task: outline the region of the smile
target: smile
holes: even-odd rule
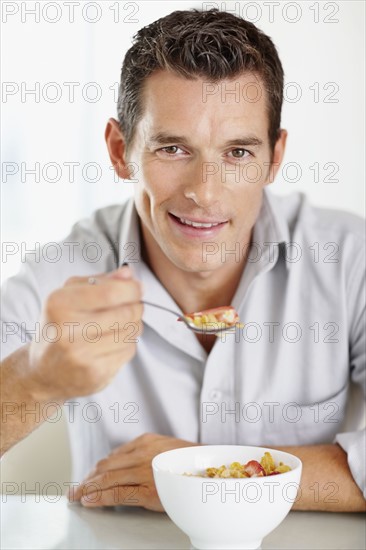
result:
[[[198,222],[194,222],[183,218],[179,218],[180,222],[183,224],[188,225],[199,228],[208,228],[216,226],[220,224],[221,222],[212,223]]]
[[[183,217],[178,216],[171,213],[168,214],[173,217],[177,221],[178,221],[183,225],[191,226],[192,227],[196,228],[209,229],[223,224],[227,222],[227,220],[219,221],[199,221],[193,220]]]
[[[178,232],[179,236],[183,236],[188,239],[192,239],[197,240],[211,238],[217,238],[219,234],[223,231],[229,220],[222,220],[222,221],[210,219],[191,219],[187,217],[173,214],[169,211],[168,216],[172,225],[173,230]]]

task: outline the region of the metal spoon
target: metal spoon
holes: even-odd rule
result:
[[[228,326],[214,328],[214,322],[206,323],[205,326],[199,327],[195,325],[193,319],[189,318],[197,315],[201,315],[205,313],[204,311],[183,315],[175,311],[165,307],[148,301],[142,300],[141,303],[169,312],[176,316],[178,321],[182,321],[191,331],[202,334],[217,334],[226,331],[236,327],[236,326],[241,327],[244,325],[237,321],[236,323]],[[235,313],[237,319],[238,319],[238,315],[232,306],[221,309],[232,309]],[[130,265],[126,262],[123,262],[122,266],[126,266]],[[222,308],[214,308],[217,310]],[[214,311],[212,310],[205,310],[208,311]]]
[[[185,324],[191,331],[202,334],[217,334],[222,332],[227,331],[238,326],[240,327],[244,325],[238,322],[234,324],[222,327],[215,328],[215,322],[210,322],[204,323],[203,327],[198,327],[190,317],[195,315],[200,316],[205,314],[205,310],[195,313],[188,314],[186,315],[178,313],[175,311],[165,307],[148,301],[142,300],[141,303],[169,312],[173,314],[178,318],[177,320],[185,323]],[[224,309],[232,309],[236,313],[233,307],[231,306]],[[206,310],[207,311],[214,311],[212,310]]]

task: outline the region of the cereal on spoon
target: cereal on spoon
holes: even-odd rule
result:
[[[233,306],[223,306],[220,307],[209,309],[198,312],[184,314],[185,319],[194,323],[197,328],[210,328],[214,327],[218,329],[229,328],[236,326],[242,327],[238,314]]]

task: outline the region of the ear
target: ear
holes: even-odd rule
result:
[[[118,121],[112,118],[111,117],[108,121],[105,132],[105,138],[111,162],[119,178],[124,179],[130,179],[130,176],[128,167],[128,163],[126,159],[126,146],[124,137],[120,129]]]
[[[271,163],[265,184],[267,185],[273,182],[276,176],[282,162],[285,152],[286,143],[288,134],[286,130],[281,129],[274,148]]]

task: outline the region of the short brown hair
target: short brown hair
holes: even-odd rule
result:
[[[189,79],[200,77],[214,83],[226,78],[232,78],[246,71],[252,72],[258,75],[263,83],[267,94],[269,125],[269,139],[272,150],[276,142],[280,126],[284,76],[281,63],[272,40],[253,24],[236,15],[214,9],[203,11],[194,9],[185,11],[176,11],[140,29],[133,38],[133,46],[127,51],[122,67],[117,110],[120,127],[124,134],[127,149],[133,140],[135,127],[143,114],[142,91],[146,78],[158,69],[170,70]]]

